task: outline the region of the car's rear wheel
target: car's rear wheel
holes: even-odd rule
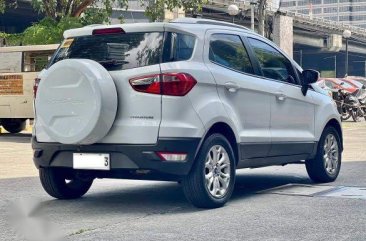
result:
[[[184,192],[187,199],[194,205],[200,208],[215,208],[223,206],[228,201],[232,194],[235,182],[235,157],[232,148],[226,138],[220,134],[213,134],[205,140],[197,157],[189,175],[183,179],[182,183]]]
[[[59,168],[40,168],[39,173],[41,183],[44,189],[49,195],[58,199],[73,199],[78,198],[82,196],[87,193],[93,183],[93,179],[82,179],[76,175],[72,172],[68,172],[63,170]]]
[[[335,181],[340,171],[341,165],[341,143],[339,135],[336,129],[331,126],[325,128],[318,144],[317,153],[314,159],[306,160],[306,168],[309,176],[313,181],[323,183]]]

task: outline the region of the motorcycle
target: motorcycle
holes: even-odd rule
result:
[[[361,89],[360,89],[358,94],[357,95],[358,100],[360,105],[358,112],[358,117],[360,118],[364,117],[365,121],[366,119],[366,87],[364,84]]]
[[[348,106],[345,103],[345,101],[349,93],[341,89],[333,93],[333,98],[335,101],[337,105],[337,109],[339,113],[341,116],[341,120],[343,121],[348,120],[351,116]]]
[[[333,94],[333,98],[336,102],[338,111],[341,115],[341,120],[343,121],[347,120],[352,117],[352,119],[356,122],[360,121],[360,117],[364,117],[364,113],[366,113],[362,108],[361,110],[361,105],[358,98],[350,93],[342,89],[339,90]]]

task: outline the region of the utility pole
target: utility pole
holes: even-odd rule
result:
[[[254,31],[255,31],[255,24],[254,20],[255,10],[255,5],[257,4],[256,0],[252,0],[250,1],[251,11],[251,30]]]
[[[323,58],[324,59],[334,58],[334,66],[335,78],[337,78],[337,56],[336,55],[332,56]]]
[[[302,50],[300,50],[300,64],[301,68],[303,64],[303,59]]]
[[[349,62],[348,56],[349,58],[348,53],[348,41],[352,34],[350,30],[346,29],[343,33],[343,37],[345,38],[346,42],[346,52],[345,67],[345,77],[349,76],[348,75],[348,64],[349,66],[348,62]]]

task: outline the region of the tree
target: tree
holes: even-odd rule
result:
[[[146,8],[145,15],[150,18],[150,20],[154,21],[158,20],[162,20],[164,16],[164,10],[166,9],[171,11],[175,8],[182,8],[186,11],[201,10],[202,6],[208,2],[208,0],[161,0],[149,1],[149,4],[144,3],[142,0],[140,0],[141,6],[145,6]]]
[[[58,21],[65,17],[80,17],[83,13],[91,15],[92,10],[94,15],[96,13],[100,16],[104,16],[106,21],[112,12],[112,7],[116,7],[128,9],[128,0],[31,0],[34,8],[45,14],[48,17]],[[153,21],[163,18],[164,13],[164,9],[172,10],[176,7],[183,8],[185,11],[193,8],[201,8],[203,4],[207,2],[207,0],[135,0],[138,1],[140,6],[145,7],[145,14]],[[6,0],[0,0],[1,2]]]
[[[82,27],[83,25],[81,24],[79,19],[70,17],[66,17],[57,22],[51,18],[46,18],[28,28],[23,32],[22,37],[22,44],[25,45],[50,44],[59,43],[63,40],[63,32],[68,29]]]
[[[0,0],[0,13],[4,13],[6,6],[5,0]]]
[[[266,14],[267,4],[267,0],[259,0],[258,3],[258,33],[263,36],[264,36],[265,32],[265,24]]]
[[[62,39],[62,34],[66,29],[81,27],[87,25],[101,23],[108,23],[111,15],[113,6],[123,7],[128,10],[128,0],[32,0],[33,7],[46,16],[43,20],[26,29],[23,33],[16,36],[15,40],[11,40],[15,35],[3,34],[1,37],[6,39],[7,44],[13,43],[18,44],[42,44],[59,43]],[[152,21],[163,20],[165,9],[172,10],[177,7],[185,10],[196,9],[200,9],[207,0],[137,0],[141,7],[145,7],[145,15],[149,17]],[[13,0],[0,0],[0,11],[5,11],[5,5],[9,6],[7,1],[15,1]]]
[[[4,13],[7,7],[16,7],[17,3],[16,0],[0,0],[0,14]]]

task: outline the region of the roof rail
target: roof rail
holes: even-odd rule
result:
[[[236,24],[220,21],[207,19],[195,18],[178,18],[171,21],[169,22],[172,23],[179,23],[198,24],[207,24],[223,26],[229,27],[238,28],[246,30],[251,30],[243,26]]]

